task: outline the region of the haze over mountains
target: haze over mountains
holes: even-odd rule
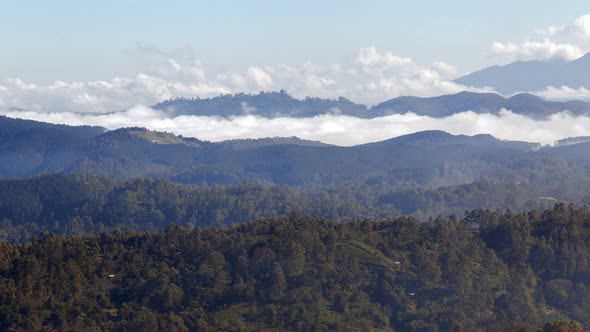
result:
[[[585,99],[584,74],[589,55],[576,60],[521,61],[502,67],[496,66],[456,79],[466,85],[452,85],[454,91],[473,88],[479,92],[466,91],[430,97],[402,96],[383,101],[373,105],[361,104],[346,98],[293,97],[288,91],[226,94],[205,98],[173,98],[155,104],[151,107],[140,105],[105,112],[102,108],[89,112],[93,100],[102,100],[100,92],[94,91],[97,97],[86,100],[79,110],[61,109],[53,103],[51,112],[33,105],[30,109],[12,107],[10,99],[4,99],[0,114],[12,117],[75,125],[91,125],[113,129],[136,126],[214,141],[220,141],[237,138],[258,138],[280,136],[295,136],[309,140],[339,145],[350,146],[426,130],[441,130],[454,133],[471,135],[487,133],[503,139],[539,142],[549,144],[564,138],[590,135],[590,103],[575,98]],[[481,76],[485,78],[488,72],[500,72],[506,83],[531,81],[542,85],[514,89],[499,81],[461,81]],[[481,92],[483,87],[490,86],[497,91],[530,91],[534,92],[501,95],[491,92]],[[561,95],[571,93],[572,98],[557,98],[565,101],[553,101],[539,96],[553,97]],[[49,94],[65,88],[60,85],[42,90]],[[544,90],[548,86],[556,86],[548,92]],[[81,96],[93,96],[80,90]],[[562,82],[574,87],[561,87]],[[539,80],[540,75],[550,81]],[[11,88],[4,88],[4,93],[8,93]],[[384,55],[375,54],[380,60]],[[23,96],[20,100],[30,100]]]
[[[334,100],[310,97],[303,99],[298,99],[289,95],[285,90],[278,92],[261,92],[257,94],[246,94],[226,95],[203,99],[193,99],[179,98],[166,101],[153,105],[154,109],[165,111],[171,115],[220,116],[256,115],[270,118],[279,117],[294,117],[298,118],[311,117],[323,114],[338,114],[364,118],[374,118],[394,114],[403,114],[411,112],[419,115],[440,118],[463,112],[471,111],[481,114],[485,113],[498,114],[503,109],[509,110],[515,113],[539,119],[561,112],[567,111],[575,115],[590,115],[590,103],[579,101],[558,102],[545,100],[535,95],[523,93],[507,98],[495,93],[485,93],[461,92],[456,94],[425,98],[407,96],[395,98],[370,107],[355,103],[343,97]]]
[[[293,138],[274,138],[255,140],[233,140],[216,143],[138,128],[127,128],[110,131],[96,127],[73,127],[0,117],[0,177],[25,177],[48,172],[89,173],[128,178],[143,176],[170,179],[177,182],[199,184],[224,184],[248,181],[276,184],[299,185],[310,183],[338,183],[347,181],[360,182],[364,181],[389,183],[399,187],[455,185],[468,183],[480,179],[527,181],[536,171],[545,176],[560,162],[566,163],[559,171],[569,172],[590,162],[589,144],[584,143],[552,148],[541,148],[538,143],[503,141],[488,135],[453,135],[440,131],[428,131],[403,136],[380,142],[350,147],[341,147]]]
[[[561,59],[556,59],[548,61],[533,60],[527,61],[517,61],[504,66],[492,66],[469,74],[456,79],[455,82],[464,85],[476,87],[491,87],[496,91],[503,94],[512,94],[527,91],[541,91],[549,87],[558,87],[566,86],[573,89],[583,88],[590,89],[590,52],[582,57],[572,61],[568,61]]]
[[[563,101],[549,101],[528,92],[539,92],[549,87],[590,88],[590,52],[581,58],[571,61],[560,59],[545,61],[538,60],[524,61],[517,61],[504,66],[492,66],[458,78],[454,81],[465,86],[481,88],[491,88],[499,93],[460,92],[455,94],[427,97],[401,96],[370,106],[356,103],[346,98],[328,99],[309,97],[302,99],[293,98],[284,90],[277,92],[261,92],[257,94],[245,94],[223,95],[211,98],[176,98],[158,103],[152,107],[176,115],[225,116],[252,114],[267,117],[309,117],[325,113],[340,114],[365,118],[373,118],[393,114],[402,114],[410,112],[431,117],[442,117],[466,111],[496,114],[502,109],[539,119],[563,111],[568,111],[576,115],[590,115],[590,103],[578,100]],[[510,96],[504,98],[501,94]]]

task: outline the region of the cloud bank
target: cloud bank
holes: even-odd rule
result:
[[[577,18],[572,23],[556,26],[554,25],[539,29],[532,34],[527,41],[519,42],[503,42],[495,41],[491,46],[491,50],[493,54],[510,60],[542,60],[544,61],[556,59],[573,60],[582,56],[590,50],[590,15],[584,15]]]
[[[403,95],[430,96],[459,92],[464,90],[482,91],[450,82],[458,69],[440,60],[429,65],[420,65],[409,58],[397,55],[390,51],[380,51],[374,47],[361,48],[356,55],[340,63],[320,64],[309,62],[300,64],[252,65],[237,71],[223,72],[210,72],[191,53],[174,54],[143,46],[139,51],[151,62],[144,70],[132,77],[115,77],[108,80],[84,82],[72,82],[58,81],[45,85],[39,85],[16,78],[0,79],[0,107],[22,109],[37,112],[106,113],[129,108],[136,104],[150,105],[175,97],[208,97],[231,93],[269,91],[282,89],[299,98],[310,96],[328,98],[343,96],[360,103],[373,104]]]
[[[504,110],[499,116],[466,112],[440,119],[408,114],[369,119],[363,119],[340,115],[336,112],[312,118],[278,118],[268,119],[250,114],[255,110],[251,105],[243,104],[244,115],[231,118],[187,116],[174,117],[142,105],[151,105],[174,97],[203,98],[238,92],[254,93],[264,90],[286,90],[295,97],[301,98],[309,96],[328,98],[346,97],[356,102],[370,105],[404,95],[426,97],[468,91],[482,92],[491,90],[464,86],[451,81],[461,72],[458,68],[443,61],[436,61],[430,64],[419,64],[415,60],[390,50],[380,50],[373,46],[362,48],[354,55],[337,63],[261,64],[252,64],[238,70],[217,72],[212,71],[199,61],[193,50],[166,52],[150,46],[139,46],[137,50],[146,59],[145,68],[135,75],[116,77],[101,81],[67,82],[58,80],[50,84],[40,85],[17,78],[0,79],[0,114],[55,123],[100,125],[112,129],[129,126],[141,126],[214,141],[242,137],[295,136],[340,145],[353,145],[385,139],[422,130],[439,129],[458,134],[488,133],[503,139],[534,141],[546,143],[565,137],[590,134],[590,120],[561,113],[542,121],[536,121]],[[492,54],[507,59],[572,60],[590,50],[590,15],[584,15],[567,24],[546,27],[532,33],[529,39],[524,41],[494,42],[491,47]],[[590,89],[584,88],[561,87],[549,87],[533,93],[548,99],[590,99]]]
[[[569,61],[574,60],[584,55],[585,51],[580,47],[569,43],[562,44],[554,42],[548,39],[544,39],[543,41],[529,41],[522,43],[508,43],[494,42],[492,46],[492,50],[495,54],[503,56],[512,60],[518,59],[529,60],[551,60],[556,58],[560,58]]]
[[[307,118],[266,118],[253,115],[245,115],[228,118],[201,116],[184,116],[170,117],[167,113],[138,105],[125,111],[102,114],[87,114],[67,112],[51,113],[13,110],[0,112],[6,116],[72,125],[92,124],[112,129],[131,126],[140,126],[155,130],[171,132],[180,135],[212,141],[218,141],[236,138],[252,138],[297,136],[304,139],[317,140],[327,143],[348,146],[383,140],[402,135],[424,130],[439,129],[455,134],[465,134],[470,135],[486,133],[502,139],[535,142],[550,144],[559,139],[567,137],[590,135],[590,117],[575,117],[566,112],[555,114],[545,120],[536,120],[504,110],[498,115],[464,112],[443,118],[432,118],[411,113],[368,119],[332,114],[328,114]]]
[[[570,100],[590,100],[590,90],[584,87],[573,88],[567,86],[553,87],[555,86],[550,86],[542,90],[534,92],[534,94],[546,99],[555,100],[561,100],[565,101]]]

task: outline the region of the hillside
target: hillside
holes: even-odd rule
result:
[[[123,181],[108,177],[81,175],[49,174],[31,178],[0,180],[0,240],[14,243],[27,241],[43,232],[51,232],[57,235],[96,235],[108,231],[127,229],[137,231],[155,231],[164,229],[169,223],[192,227],[225,227],[247,222],[254,219],[283,216],[297,210],[303,215],[346,221],[368,218],[392,218],[409,214],[424,222],[439,215],[463,216],[465,211],[479,208],[503,211],[510,209],[514,211],[542,210],[553,207],[559,200],[590,204],[590,177],[577,174],[558,175],[528,183],[478,181],[469,184],[432,189],[420,188],[401,190],[391,186],[368,183],[347,183],[319,186],[292,187],[246,183],[235,185],[197,187],[177,184],[162,180],[136,179]]]
[[[320,218],[304,218],[295,213],[288,217],[261,220],[227,229],[189,229],[171,225],[164,231],[156,233],[119,232],[91,237],[56,237],[49,233],[25,245],[0,245],[0,330],[40,330],[41,326],[61,330],[91,330],[182,331],[213,330],[237,331],[284,330],[528,331],[556,320],[576,320],[590,326],[590,292],[586,283],[590,275],[589,256],[590,213],[588,209],[561,204],[543,213],[499,213],[483,210],[470,211],[464,220],[438,218],[426,224],[407,217],[384,221],[367,220],[350,223],[328,222]],[[521,329],[508,330],[512,322],[520,322]]]
[[[5,160],[0,169],[0,177],[25,177],[45,173],[86,173],[113,176],[121,179],[140,177],[162,178],[186,184],[234,184],[246,182],[299,186],[311,184],[324,185],[352,182],[387,185],[399,190],[421,187],[432,188],[465,184],[480,180],[542,183],[552,177],[585,177],[590,160],[579,157],[584,155],[583,145],[540,149],[538,144],[499,140],[489,135],[453,135],[438,131],[430,131],[402,136],[380,142],[350,147],[334,146],[292,138],[274,138],[251,140],[236,140],[216,143],[138,128],[127,128],[104,132],[99,128],[79,128],[36,123],[35,128],[20,132],[24,137],[11,139],[7,131],[0,134],[9,137],[0,144],[0,160]],[[23,119],[17,123],[29,123]],[[77,130],[84,133],[74,135]],[[559,151],[574,151],[569,153]]]
[[[34,121],[9,118],[4,116],[0,116],[0,176],[28,176],[45,172],[57,172],[62,171],[70,165],[84,153],[84,146],[89,143],[92,139],[101,135],[107,131],[106,128],[86,126],[75,126],[57,125]]]

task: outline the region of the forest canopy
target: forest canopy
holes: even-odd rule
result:
[[[0,240],[15,242],[27,241],[43,232],[52,232],[58,235],[90,235],[115,230],[154,231],[163,230],[168,223],[192,227],[222,227],[243,223],[254,219],[284,216],[296,211],[305,216],[323,217],[327,219],[346,221],[368,218],[382,219],[411,215],[424,222],[441,214],[447,216],[452,214],[462,217],[465,211],[480,208],[504,211],[509,208],[515,211],[540,210],[552,207],[558,201],[552,197],[543,196],[543,191],[533,185],[483,181],[465,185],[432,189],[411,189],[400,191],[386,185],[345,183],[326,186],[312,185],[295,187],[247,183],[236,185],[212,186],[190,186],[146,178],[125,181],[103,176],[53,174],[24,179],[12,179],[0,180]]]
[[[227,228],[193,228],[171,225],[159,232],[116,231],[95,236],[77,236],[59,237],[47,232],[25,244],[0,243],[0,330],[167,330],[171,331],[284,329],[291,330],[325,330],[476,331],[480,330],[501,331],[579,331],[577,322],[590,327],[590,210],[582,206],[559,204],[541,213],[532,210],[526,213],[472,210],[463,218],[439,218],[423,223],[411,217],[382,220],[363,220],[344,223],[292,214],[288,217],[263,219]]]

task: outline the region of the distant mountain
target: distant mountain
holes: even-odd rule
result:
[[[555,142],[555,146],[560,146],[558,147],[583,143],[589,143],[590,141],[590,136],[581,136],[579,137],[570,137],[559,140]]]
[[[342,97],[335,100],[315,98],[296,99],[288,95],[284,90],[280,92],[264,92],[254,95],[245,94],[227,95],[206,99],[186,99],[182,98],[170,100],[157,104],[154,108],[165,111],[173,115],[221,116],[225,117],[249,114],[272,118],[277,117],[309,117],[325,114],[340,114],[365,118],[372,118],[395,114],[402,114],[410,112],[425,116],[438,117],[445,117],[457,113],[468,111],[496,114],[503,108],[516,113],[539,119],[566,110],[576,114],[590,115],[590,103],[580,101],[558,102],[546,101],[539,97],[529,94],[519,94],[509,98],[505,98],[495,93],[484,93],[462,92],[455,94],[426,98],[406,96],[395,98],[376,105],[370,108],[364,105],[354,103]]]
[[[334,100],[308,97],[302,100],[291,97],[286,91],[282,90],[278,92],[263,92],[254,95],[241,93],[232,95],[222,95],[217,97],[204,99],[198,98],[194,99],[178,98],[162,102],[153,106],[153,108],[165,111],[175,115],[225,116],[244,115],[250,114],[267,117],[287,116],[292,117],[309,117],[321,114],[333,112],[356,116],[363,116],[367,110],[366,105],[357,104],[343,97]]]
[[[506,109],[516,113],[539,119],[566,110],[578,115],[590,115],[590,103],[580,101],[558,102],[547,101],[537,96],[525,93],[506,98],[494,93],[484,93],[460,92],[460,93],[427,98],[413,97],[400,97],[384,102],[373,107],[369,111],[373,117],[411,112],[421,115],[435,117],[446,117],[460,112],[471,111],[478,113],[485,113],[498,114],[501,109]]]
[[[177,182],[199,184],[223,184],[251,182],[293,185],[342,183],[348,181],[359,183],[386,183],[400,189],[418,186],[434,187],[469,183],[479,179],[506,180],[519,180],[535,170],[543,174],[544,163],[533,161],[545,157],[535,152],[539,146],[531,143],[502,141],[488,135],[465,136],[436,131],[421,132],[375,143],[349,147],[334,146],[292,138],[276,138],[256,140],[236,140],[216,143],[138,128],[125,128],[102,133],[103,129],[90,127],[77,128],[44,124],[22,120],[12,121],[5,118],[4,126],[33,127],[38,129],[23,133],[19,139],[3,140],[0,146],[0,160],[4,161],[0,170],[1,177],[19,177],[58,172],[99,174],[124,178],[143,177],[166,178]],[[56,134],[48,146],[48,133]],[[518,162],[533,166],[521,169]],[[12,129],[3,133],[19,131]]]
[[[585,143],[541,148],[540,144],[499,140],[489,135],[454,135],[441,131],[426,131],[402,136],[379,142],[349,147],[341,147],[293,138],[276,138],[233,140],[221,142],[209,142],[141,128],[126,128],[110,131],[97,127],[73,127],[0,117],[0,177],[24,177],[46,173],[85,173],[126,178],[147,177],[168,179],[175,182],[190,184],[233,184],[247,182],[300,186],[351,183],[372,185],[381,184],[393,190],[402,190],[421,187],[432,188],[465,184],[480,180],[550,184],[557,183],[555,179],[579,179],[571,183],[590,181],[590,143]]]
[[[578,138],[562,140],[560,144],[556,147],[548,151],[548,153],[558,156],[567,160],[571,162],[575,162],[579,163],[586,164],[590,163],[590,137],[578,137]]]
[[[500,93],[505,94],[511,94],[521,92],[542,90],[549,86],[559,87],[566,86],[573,88],[585,87],[590,88],[590,52],[581,58],[571,61],[560,60],[542,61],[535,60],[531,61],[517,61],[504,66],[493,66],[466,75],[455,80],[455,82],[463,85],[477,87],[491,87]]]

